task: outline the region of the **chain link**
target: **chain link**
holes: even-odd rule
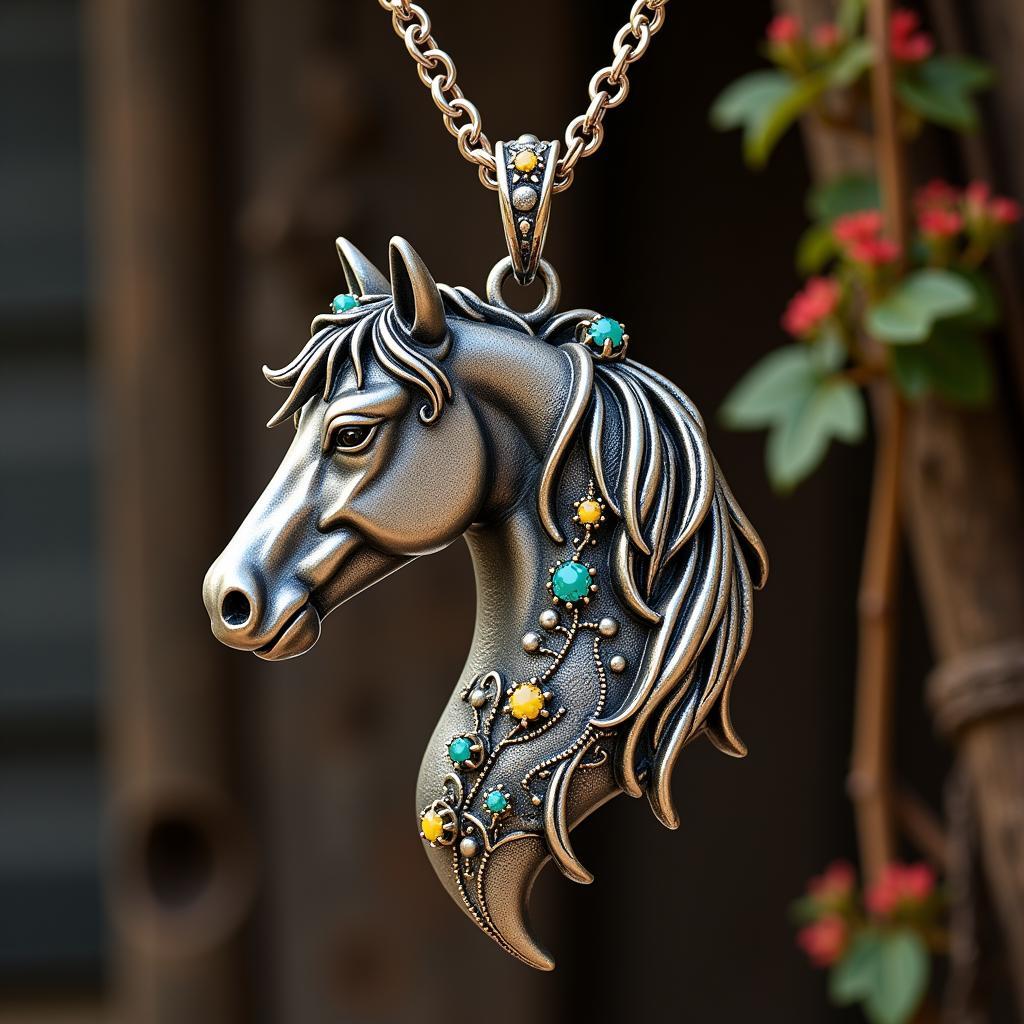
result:
[[[393,27],[416,64],[419,78],[430,91],[448,132],[456,139],[459,151],[467,161],[477,166],[481,182],[490,189],[498,189],[493,146],[483,131],[481,114],[457,84],[457,70],[451,56],[439,47],[433,35],[430,18],[423,8],[410,0],[378,0],[379,5],[391,14]],[[628,68],[645,53],[651,40],[664,24],[666,0],[635,0],[628,20],[614,36],[612,63],[596,72],[588,85],[589,103],[585,111],[570,121],[565,132],[565,148],[556,166],[552,191],[561,192],[571,186],[577,162],[597,151],[603,142],[605,113],[624,103],[629,91]]]

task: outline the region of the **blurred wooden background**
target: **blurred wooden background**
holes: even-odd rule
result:
[[[262,430],[276,399],[258,369],[290,358],[340,281],[332,239],[342,233],[382,262],[392,233],[408,236],[439,279],[478,288],[503,249],[496,201],[458,155],[386,16],[372,0],[252,0],[220,5],[191,0],[11,0],[0,8],[0,111],[2,115],[0,357],[4,665],[0,672],[0,973],[2,1022],[88,1022],[114,1008],[125,1024],[310,1024],[450,1020],[454,985],[485,986],[489,1021],[578,1017],[833,1021],[821,980],[793,948],[785,909],[809,875],[854,848],[843,786],[849,740],[854,608],[869,453],[840,448],[813,482],[785,502],[769,494],[761,469],[761,439],[711,430],[720,461],[773,555],[771,586],[757,603],[757,641],[735,691],[735,717],[752,755],[736,763],[702,746],[687,753],[676,775],[683,829],[667,834],[640,803],[618,801],[582,829],[577,848],[598,879],[589,889],[544,877],[533,906],[560,967],[553,976],[533,975],[483,939],[437,886],[411,822],[413,783],[424,744],[468,647],[473,615],[472,573],[462,545],[406,569],[336,613],[310,656],[275,666],[223,650],[210,635],[199,595],[203,574],[274,468],[287,438]],[[645,361],[676,379],[710,416],[739,372],[771,343],[796,276],[784,257],[802,230],[806,168],[798,139],[788,139],[768,170],[753,178],[740,165],[737,139],[712,134],[705,113],[716,92],[746,67],[771,10],[765,3],[678,5],[635,73],[629,103],[608,115],[606,144],[554,205],[548,254],[563,275],[566,305],[616,306]],[[627,5],[524,2],[519,8],[432,0],[427,8],[492,139],[557,133],[583,105],[588,77],[604,62]],[[914,595],[906,595],[900,769],[936,804],[946,759],[920,704],[928,653]],[[395,608],[409,616],[400,639],[384,623]],[[351,641],[373,645],[373,667]]]

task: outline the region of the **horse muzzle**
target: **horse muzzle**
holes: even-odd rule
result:
[[[249,651],[266,660],[281,660],[297,656],[309,650],[320,636],[321,614],[312,602],[309,593],[296,585],[293,593],[277,593],[271,602],[266,587],[256,577],[228,559],[226,551],[211,567],[204,580],[203,595],[213,634],[223,643],[238,650]]]

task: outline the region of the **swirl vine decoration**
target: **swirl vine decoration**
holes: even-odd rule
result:
[[[446,748],[453,770],[445,776],[442,793],[420,811],[419,834],[428,845],[452,848],[452,868],[462,900],[474,921],[509,953],[519,956],[495,927],[487,903],[483,877],[492,853],[501,845],[538,833],[522,829],[505,832],[503,826],[518,800],[526,800],[534,807],[544,806],[543,835],[552,855],[565,873],[582,884],[593,878],[572,852],[567,817],[568,788],[575,772],[604,765],[609,753],[600,743],[616,734],[595,725],[605,708],[609,682],[602,654],[602,642],[619,634],[619,621],[607,616],[593,622],[582,616],[599,588],[597,569],[584,560],[587,548],[598,544],[598,532],[605,519],[605,504],[590,481],[585,495],[575,502],[572,522],[583,530],[573,540],[571,557],[549,568],[546,588],[551,606],[539,612],[538,623],[543,633],[531,630],[522,637],[524,651],[549,662],[537,675],[508,683],[497,669],[482,673],[461,691],[461,699],[471,708],[472,728],[451,738]],[[553,709],[555,679],[571,649],[583,634],[591,634],[594,678],[593,706],[583,730],[561,750],[536,762],[518,781],[502,776],[503,753],[511,747],[530,743],[554,727],[567,714],[564,705]],[[625,661],[617,656],[609,660],[612,671],[623,671]]]

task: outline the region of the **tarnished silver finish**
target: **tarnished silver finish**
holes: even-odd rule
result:
[[[521,135],[515,142],[498,142],[495,149],[496,169],[500,210],[514,275],[521,285],[529,285],[536,275],[547,233],[553,185],[559,150],[558,141],[542,142],[535,135]]]
[[[477,166],[481,182],[490,189],[500,188],[499,160],[482,128],[482,119],[478,108],[468,100],[456,82],[457,72],[452,56],[439,47],[432,33],[431,21],[424,8],[410,0],[378,0],[380,6],[391,14],[394,31],[402,39],[424,85],[429,89],[447,130],[456,138],[459,150],[465,159]],[[604,134],[603,120],[607,110],[620,106],[626,99],[629,89],[628,68],[644,55],[652,38],[664,24],[667,0],[634,0],[628,20],[613,37],[613,62],[593,74],[588,86],[589,103],[586,110],[571,121],[565,131],[565,150],[557,160],[552,186],[553,192],[562,192],[571,185],[576,163],[600,149]]]
[[[674,829],[679,823],[670,792],[671,771],[682,748],[702,734],[729,755],[746,753],[728,714],[730,690],[751,638],[753,589],[764,582],[768,564],[761,542],[738,506],[709,449],[703,422],[688,398],[665,378],[631,359],[609,360],[576,339],[578,325],[593,318],[591,309],[523,316],[463,289],[437,285],[407,241],[391,241],[389,283],[352,245],[337,245],[355,308],[314,318],[311,339],[284,369],[264,373],[288,394],[270,424],[295,421],[295,434],[277,472],[205,579],[204,598],[215,636],[231,646],[277,661],[308,651],[319,635],[322,619],[349,598],[411,561],[466,537],[480,590],[474,645],[424,754],[417,789],[416,826],[438,877],[467,914],[506,952],[537,968],[554,965],[527,925],[526,903],[533,881],[549,858],[574,882],[592,880],[570,845],[573,826],[619,792],[646,797],[659,821]]]

